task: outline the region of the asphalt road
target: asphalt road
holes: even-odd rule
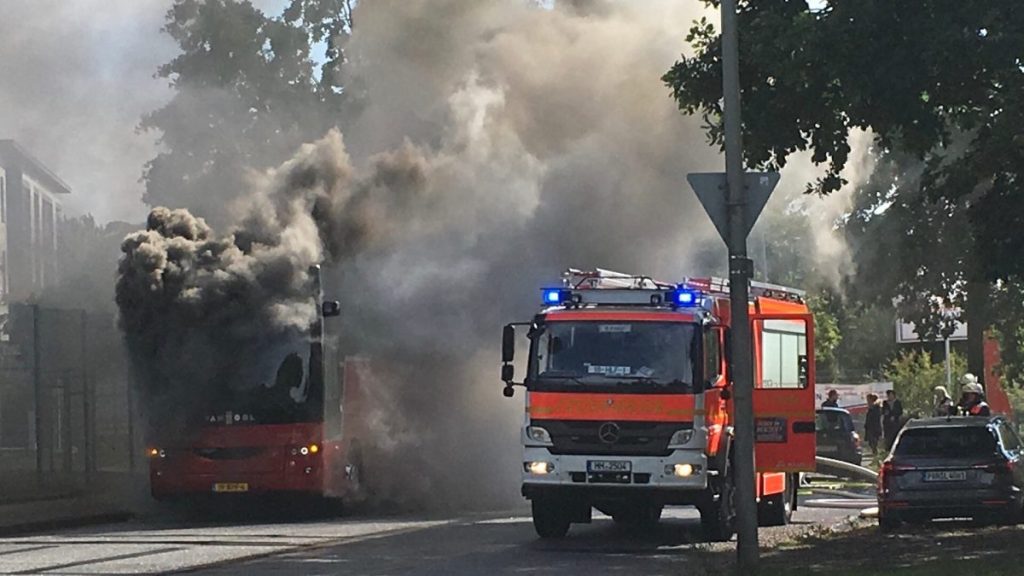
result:
[[[201,522],[157,518],[111,526],[0,539],[0,573],[115,574],[192,572],[203,574],[291,574],[416,575],[587,574],[641,573],[645,574],[714,573],[709,567],[732,552],[734,543],[707,545],[702,543],[697,514],[689,509],[672,509],[655,532],[643,535],[632,534],[615,526],[609,518],[597,516],[591,525],[575,525],[567,538],[559,541],[542,541],[537,538],[525,511],[440,518],[405,517],[314,520],[284,523],[239,521]],[[801,508],[788,528],[761,529],[762,545],[786,539],[816,523],[837,523],[851,511]]]

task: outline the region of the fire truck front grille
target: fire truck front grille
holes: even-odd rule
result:
[[[692,427],[692,423],[572,421],[532,420],[532,425],[542,427],[548,431],[551,436],[553,445],[548,449],[552,454],[565,455],[669,456],[672,452],[668,447],[669,441],[674,433],[682,428]]]

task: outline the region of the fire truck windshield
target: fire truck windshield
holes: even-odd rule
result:
[[[626,388],[632,391],[651,391],[692,392],[695,379],[695,358],[699,358],[696,347],[699,341],[696,324],[675,322],[583,321],[553,321],[542,325],[532,336],[528,385],[535,389]]]

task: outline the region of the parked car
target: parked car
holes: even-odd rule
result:
[[[817,455],[847,462],[858,465],[862,464],[862,450],[860,437],[855,430],[852,418],[848,411],[842,408],[824,407],[817,410],[816,429]]]
[[[967,416],[918,419],[909,421],[897,437],[891,454],[883,463],[878,480],[879,527],[884,531],[894,530],[903,522],[919,522],[939,518],[966,518],[1003,523],[1017,523],[1021,519],[1024,496],[1024,467],[1021,462],[1021,440],[1011,425],[1002,417],[975,417]]]

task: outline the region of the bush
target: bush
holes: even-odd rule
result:
[[[930,416],[934,407],[934,387],[946,384],[945,361],[933,362],[929,354],[922,351],[903,352],[899,357],[891,361],[885,372],[886,379],[893,382],[895,391],[903,404],[905,415],[910,416],[916,413],[922,416]],[[953,385],[949,392],[955,403],[959,397],[957,390],[959,376],[966,372],[966,362],[964,357],[954,352],[951,357],[951,366],[953,377]]]

